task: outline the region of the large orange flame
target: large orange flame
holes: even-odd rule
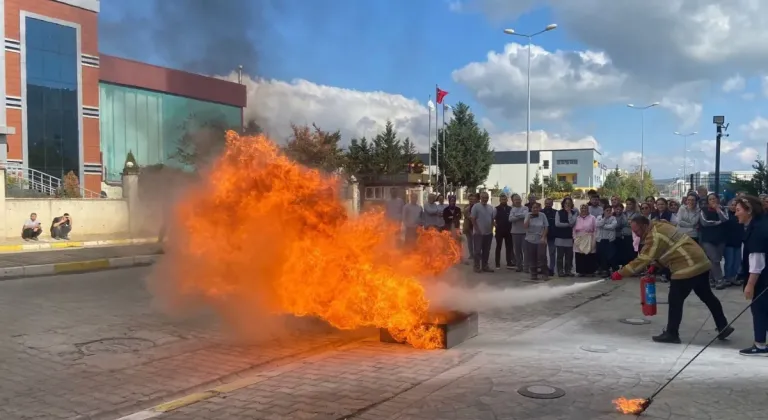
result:
[[[242,137],[228,131],[226,152],[214,165],[202,185],[186,194],[176,207],[176,218],[181,224],[179,235],[184,238],[173,251],[173,260],[183,262],[175,268],[180,292],[203,298],[224,313],[228,304],[238,301],[261,307],[270,312],[319,317],[340,330],[367,327],[388,328],[395,338],[406,341],[419,348],[438,348],[443,344],[438,330],[430,325],[429,303],[419,279],[441,274],[460,259],[460,248],[447,232],[421,232],[417,249],[408,251],[394,246],[397,227],[388,223],[380,211],[349,218],[337,192],[338,183],[335,178],[303,167],[283,156],[275,145],[264,136]]]
[[[624,397],[621,397],[613,401],[614,405],[616,406],[617,410],[625,414],[631,414],[636,415],[640,414],[645,411],[650,404],[650,401],[646,399],[628,399]]]

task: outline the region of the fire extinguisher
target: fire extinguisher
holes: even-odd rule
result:
[[[655,277],[652,273],[652,270],[650,270],[645,276],[641,277],[640,285],[641,289],[641,302],[643,315],[648,316],[652,316],[657,314],[656,287],[656,281]]]

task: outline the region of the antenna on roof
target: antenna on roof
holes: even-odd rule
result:
[[[237,70],[238,74],[238,83],[241,84],[242,84],[243,66],[244,65],[239,65]]]

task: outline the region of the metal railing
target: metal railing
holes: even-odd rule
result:
[[[44,195],[55,197],[61,196],[64,190],[64,181],[61,179],[35,169],[25,167],[21,164],[16,162],[0,161],[0,166],[6,170],[6,184],[21,189],[35,191]],[[101,198],[101,194],[79,186],[79,192],[80,198],[86,198],[90,199],[97,198]]]

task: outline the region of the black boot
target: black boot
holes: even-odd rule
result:
[[[654,342],[661,343],[680,344],[681,342],[679,334],[674,334],[670,333],[665,330],[659,335],[651,337]]]
[[[720,340],[725,340],[736,330],[732,327],[727,327],[719,331],[718,338]]]

